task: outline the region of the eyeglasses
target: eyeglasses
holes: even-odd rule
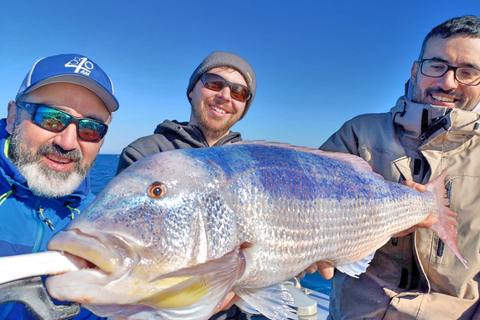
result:
[[[444,62],[433,59],[423,59],[419,61],[421,65],[420,69],[422,74],[429,77],[439,78],[443,76],[450,70],[454,70],[455,79],[462,84],[470,86],[475,86],[480,84],[480,70],[472,67],[455,67],[451,66]]]
[[[234,83],[228,81],[222,77],[216,74],[210,73],[203,73],[200,78],[204,86],[209,89],[215,91],[221,91],[227,84],[230,88],[231,94],[230,92],[232,98],[239,101],[244,102],[250,99],[251,93],[249,89],[245,86],[240,84]]]
[[[77,134],[80,139],[92,142],[97,142],[103,139],[107,131],[108,127],[106,124],[95,120],[84,118],[77,118],[67,113],[49,106],[27,102],[16,102],[17,105],[28,112],[32,115],[32,120],[35,124],[44,129],[53,132],[61,132],[71,123],[75,123],[77,127]]]

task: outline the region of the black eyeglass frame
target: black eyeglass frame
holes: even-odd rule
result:
[[[202,83],[207,89],[218,92],[222,90],[227,86],[229,86],[231,91],[230,94],[232,98],[238,101],[242,102],[246,102],[251,98],[252,94],[250,90],[247,86],[238,83],[234,83],[230,82],[219,75],[214,73],[205,73],[200,76],[200,79]],[[216,90],[209,88],[205,85],[205,77],[209,75],[212,75],[217,77],[221,79],[225,83],[223,87],[218,90]],[[248,95],[246,99],[245,100],[241,100],[236,98],[232,95],[232,85],[235,85],[240,86],[246,89],[248,93]]]
[[[480,77],[476,80],[476,84],[469,84],[462,81],[458,79],[457,74],[457,69],[461,68],[472,69],[478,71],[480,71],[480,69],[475,68],[471,67],[460,66],[456,67],[450,65],[443,61],[441,61],[434,59],[422,59],[417,61],[420,65],[420,71],[422,75],[433,78],[440,78],[444,76],[449,70],[453,70],[454,72],[455,79],[460,83],[464,85],[471,86],[476,86],[480,84]],[[443,74],[438,76],[434,76],[430,75],[424,73],[423,66],[425,61],[432,61],[436,62],[441,63],[447,66],[447,68]]]
[[[17,106],[26,111],[32,116],[32,122],[39,127],[45,130],[58,133],[63,131],[72,123],[76,124],[77,131],[77,135],[80,139],[91,142],[98,142],[102,140],[105,136],[108,130],[108,125],[100,121],[92,119],[86,118],[79,118],[72,115],[64,111],[45,104],[39,104],[28,102],[16,102]],[[42,107],[55,110],[69,117],[69,121],[62,129],[58,130],[52,130],[44,127],[37,123],[35,120],[36,113],[39,107]],[[80,131],[80,122],[82,121],[93,122],[99,124],[104,127],[104,131],[99,133],[100,137],[97,139],[87,139],[81,136]]]

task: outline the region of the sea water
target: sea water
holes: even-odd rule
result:
[[[96,196],[115,175],[117,166],[119,159],[119,155],[100,154],[93,166],[90,174],[92,191]],[[314,274],[308,274],[303,278],[300,279],[302,286],[325,294],[329,295],[331,290],[331,281],[326,280],[317,272]]]

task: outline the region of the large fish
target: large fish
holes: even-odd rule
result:
[[[393,235],[422,221],[430,214],[439,216],[434,230],[456,254],[464,262],[456,247],[456,214],[445,207],[443,175],[427,186],[427,192],[421,193],[402,185],[388,182],[372,171],[366,162],[355,156],[277,144],[256,142],[202,149],[177,150],[153,155],[138,161],[110,182],[88,209],[51,240],[48,249],[66,252],[87,260],[90,268],[52,277],[47,280],[47,287],[53,298],[79,302],[98,315],[139,319],[208,319],[232,287],[242,299],[240,305],[249,311],[256,310],[271,319],[296,318],[291,297],[280,283],[298,274],[316,261],[325,260],[333,262],[337,269],[354,276],[365,270],[374,252]]]

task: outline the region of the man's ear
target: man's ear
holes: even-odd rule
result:
[[[17,106],[14,101],[10,101],[8,105],[8,113],[6,123],[7,121],[6,130],[9,134],[12,134],[14,128],[15,118],[16,118]]]
[[[414,61],[414,62],[411,69],[411,76],[410,80],[412,83],[416,83],[416,79],[419,66],[419,62],[418,61]]]

